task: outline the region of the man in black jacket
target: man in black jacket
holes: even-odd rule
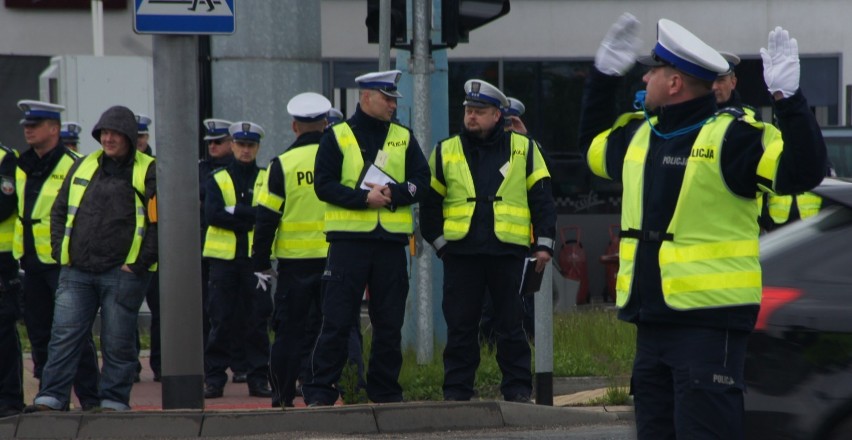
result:
[[[532,249],[536,272],[541,272],[551,259],[555,233],[556,213],[550,185],[550,176],[541,153],[533,140],[519,133],[504,130],[504,117],[501,110],[509,107],[508,100],[499,89],[484,81],[475,79],[466,82],[464,131],[437,144],[429,161],[434,177],[421,212],[421,221],[424,239],[433,244],[444,265],[444,291],[442,309],[448,326],[447,343],[444,353],[444,377],[443,392],[445,400],[470,400],[474,393],[474,379],[480,352],[477,337],[484,299],[487,293],[493,303],[497,348],[497,361],[503,375],[501,390],[505,400],[529,403],[532,389],[531,352],[526,338],[520,335],[523,318],[520,291],[525,260],[530,251],[531,230],[536,240]]]
[[[98,388],[101,407],[105,410],[130,410],[129,401],[137,360],[134,341],[139,308],[145,297],[145,288],[157,261],[156,188],[154,159],[139,152],[134,148],[137,134],[136,122],[132,111],[120,105],[105,110],[92,132],[93,137],[101,143],[102,148],[77,162],[69,171],[51,211],[51,241],[54,257],[62,266],[56,297],[55,321],[48,350],[48,362],[44,369],[41,388],[32,405],[26,408],[26,412],[61,410],[68,404],[68,392],[85,339],[99,310],[101,315],[101,348],[103,355],[103,366]]]
[[[616,117],[613,104],[619,80],[637,61],[638,20],[626,13],[610,29],[598,51],[585,88],[580,130],[580,145],[586,149],[589,167],[598,176],[623,182],[622,219],[617,296],[620,319],[637,325],[637,349],[631,384],[635,401],[637,430],[639,439],[697,438],[743,439],[743,374],[748,335],[755,325],[761,294],[756,195],[765,192],[801,192],[821,182],[827,152],[817,123],[799,87],[798,42],[780,27],[769,33],[769,49],[761,49],[767,88],[772,95],[780,129],[722,111],[718,113],[712,82],[730,68],[726,59],[679,24],[663,19],[658,22],[658,41],[650,56],[638,60],[651,68],[644,76],[647,95],[638,95],[636,105],[641,111]]]

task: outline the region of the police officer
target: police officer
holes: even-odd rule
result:
[[[148,141],[149,141],[149,126],[152,122],[152,120],[149,116],[142,114],[137,114],[135,115],[138,127],[138,136],[136,146],[137,150],[149,156],[154,157],[154,152]]]
[[[463,132],[438,143],[429,161],[433,176],[431,189],[423,205],[421,217],[424,238],[433,245],[444,264],[444,288],[442,308],[448,329],[444,360],[444,377],[443,392],[445,400],[469,400],[474,394],[474,379],[480,352],[477,342],[477,332],[486,290],[493,304],[497,337],[497,360],[503,375],[501,390],[505,400],[529,403],[532,389],[531,354],[527,339],[509,336],[522,328],[522,307],[519,295],[523,272],[530,245],[531,222],[534,227],[535,244],[533,251],[536,272],[541,272],[551,259],[556,216],[549,180],[549,173],[539,150],[532,139],[518,133],[504,130],[504,117],[501,111],[509,106],[506,97],[499,89],[482,80],[474,79],[465,82],[464,127]]]
[[[18,107],[25,113],[21,122],[29,149],[20,155],[16,171],[15,188],[18,202],[13,244],[14,259],[19,259],[25,274],[23,281],[24,303],[24,320],[31,345],[35,377],[41,379],[42,370],[47,362],[47,349],[50,338],[54,312],[54,295],[58,285],[60,266],[51,255],[50,234],[50,211],[64,178],[79,156],[64,147],[59,134],[61,130],[60,113],[65,107],[41,101],[23,100],[18,102]],[[83,345],[73,388],[84,410],[99,406],[97,353],[90,333]]]
[[[712,89],[716,99],[717,107],[720,109],[730,108],[739,110],[758,120],[760,119],[755,109],[743,103],[740,94],[736,89],[737,79],[735,68],[741,61],[740,57],[732,53],[720,51],[719,53],[725,60],[728,64],[729,68],[724,72],[716,77],[713,83]]]
[[[761,292],[756,194],[773,189],[781,193],[802,192],[820,183],[827,154],[817,123],[799,87],[799,62],[796,40],[779,27],[769,33],[769,49],[761,49],[766,84],[772,95],[780,129],[717,111],[712,82],[730,67],[720,54],[678,24],[664,18],[657,23],[658,39],[651,55],[638,60],[651,68],[643,77],[647,92],[636,97],[637,112],[616,117],[612,104],[620,79],[634,64],[638,42],[638,20],[626,13],[606,33],[586,83],[580,129],[580,143],[587,152],[588,165],[597,176],[623,182],[621,238],[617,296],[619,318],[637,325],[637,349],[632,380],[638,438],[743,439],[743,375],[747,338],[756,321]]]
[[[228,129],[233,139],[234,160],[226,167],[213,172],[207,179],[205,209],[208,226],[202,255],[210,259],[210,278],[208,311],[211,329],[205,349],[205,398],[221,398],[227,379],[225,370],[232,365],[232,349],[237,344],[244,344],[248,365],[247,380],[250,397],[271,397],[272,393],[269,387],[267,366],[269,354],[269,341],[267,331],[267,321],[271,311],[271,298],[265,290],[261,290],[253,273],[250,252],[258,199],[267,172],[257,167],[256,160],[264,130],[253,122],[244,121],[232,124]]]
[[[15,186],[16,153],[8,147],[0,145],[0,418],[11,416],[20,413],[23,408],[23,371],[21,346],[16,324],[21,312],[19,308],[18,298],[21,288],[18,272],[18,263],[12,255],[12,246],[17,204]]]
[[[146,300],[150,313],[150,323],[149,327],[150,343],[150,347],[149,364],[152,370],[154,382],[159,382],[161,377],[161,354],[160,323],[159,280],[158,271],[155,271],[152,275],[146,290]],[[152,147],[148,144],[149,136],[149,125],[153,122],[149,116],[142,114],[135,114],[137,125],[138,135],[136,145],[137,150],[151,157],[155,157]],[[137,363],[137,372],[133,382],[140,382],[140,375],[142,368],[141,363]],[[136,341],[137,355],[141,348],[139,336],[137,331]]]
[[[295,394],[295,387],[301,366],[301,348],[304,341],[308,314],[313,304],[318,308],[321,300],[320,282],[325,265],[328,247],[323,230],[325,203],[318,199],[314,190],[314,162],[331,104],[324,96],[311,92],[297,94],[287,103],[287,111],[293,118],[291,126],[297,138],[283,153],[271,161],[267,173],[267,181],[260,198],[252,255],[254,268],[261,283],[265,285],[269,280],[268,276],[275,273],[270,264],[270,255],[273,251],[280,270],[274,302],[273,324],[275,339],[271,349],[270,362],[273,407],[292,407]]]
[[[315,190],[319,199],[326,202],[325,229],[330,245],[326,268],[323,274],[323,323],[312,357],[312,376],[303,387],[305,401],[310,405],[333,405],[340,395],[332,385],[338,381],[345,363],[347,339],[366,287],[370,290],[369,304],[373,338],[367,377],[367,396],[375,403],[400,402],[403,397],[398,378],[402,363],[401,334],[408,284],[406,246],[413,231],[411,204],[420,202],[429,180],[429,168],[418,144],[409,129],[392,121],[400,96],[396,87],[402,72],[393,70],[366,74],[355,79],[360,89],[358,106],[350,119],[332,126],[321,139],[315,166]],[[362,172],[367,172],[371,177],[361,178]]]
[[[327,124],[332,125],[345,120],[345,118],[342,112],[336,108],[331,108],[328,113],[327,120]]]
[[[80,124],[76,122],[64,122],[61,124],[60,137],[64,146],[68,149],[74,152],[78,152],[79,134],[81,132],[82,128]]]
[[[201,220],[201,244],[203,248],[206,236],[207,224],[204,207],[206,195],[206,184],[210,173],[231,163],[234,157],[232,150],[233,140],[229,132],[229,127],[234,123],[231,121],[211,118],[202,121],[205,131],[204,139],[207,149],[207,156],[199,161],[200,216]],[[203,345],[206,347],[210,330],[208,309],[209,287],[209,259],[202,257],[202,297],[203,317],[202,321]],[[234,383],[246,383],[246,375],[245,354],[241,344],[237,344],[231,351],[232,364],[229,366],[233,374],[232,378]]]
[[[494,319],[493,306],[490,295],[486,294],[483,301],[482,315],[480,321],[480,330],[479,337],[480,343],[495,349],[498,334],[494,327]],[[513,131],[527,136],[527,129],[521,118],[525,111],[525,104],[517,98],[507,97],[508,106],[503,109],[505,127],[505,131]],[[506,338],[506,336],[534,341],[534,296],[525,294],[521,299],[524,316],[522,328],[514,330],[511,335],[500,335]],[[549,158],[542,149],[538,142],[534,141],[541,152],[549,171],[550,167]]]

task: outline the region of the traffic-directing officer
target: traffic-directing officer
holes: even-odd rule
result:
[[[333,405],[340,393],[333,386],[339,379],[347,357],[347,341],[365,290],[369,286],[369,311],[373,328],[373,338],[367,377],[367,396],[375,403],[400,402],[403,397],[398,378],[402,362],[401,331],[408,288],[407,258],[405,248],[413,231],[412,204],[420,202],[429,180],[429,168],[418,143],[409,129],[392,121],[400,94],[396,88],[402,72],[393,70],[365,74],[355,79],[360,89],[358,106],[350,119],[331,126],[321,139],[315,166],[314,186],[319,199],[326,202],[325,229],[330,246],[323,281],[322,327],[312,357],[312,376],[303,387],[305,401],[310,405]]]
[[[18,273],[18,263],[12,255],[12,247],[17,203],[14,178],[17,156],[15,151],[5,146],[0,145],[0,418],[11,416],[20,413],[23,408],[23,376],[22,351],[16,324],[21,312],[19,307],[18,296],[21,290],[21,285]]]
[[[201,245],[203,250],[207,227],[204,205],[206,194],[206,184],[210,173],[231,163],[234,157],[232,150],[233,140],[229,132],[229,128],[234,122],[226,120],[210,118],[202,121],[205,131],[204,141],[207,148],[207,156],[199,161],[199,177],[201,232]],[[210,329],[208,308],[209,288],[209,259],[202,257],[202,297],[203,317],[202,321],[203,345],[206,347]],[[232,349],[232,357],[233,361],[230,367],[233,372],[233,383],[246,383],[246,375],[245,356],[241,344]]]
[[[100,314],[100,337],[103,365],[98,387],[101,409],[109,411],[125,411],[130,409],[130,396],[137,357],[134,344],[139,308],[144,299],[146,285],[157,260],[156,167],[152,158],[137,151],[135,145],[137,129],[132,111],[124,106],[112,106],[104,112],[90,133],[103,147],[77,161],[68,172],[51,211],[51,255],[62,264],[48,358],[43,373],[42,386],[32,405],[25,408],[24,412],[57,411],[68,406],[70,388],[83,344],[90,335],[96,316]]]
[[[82,130],[82,128],[80,124],[76,122],[69,122],[71,121],[61,123],[60,138],[64,146],[71,151],[78,152],[79,134]]]
[[[148,141],[149,141],[149,125],[153,122],[151,118],[144,114],[137,114],[135,115],[137,123],[138,136],[136,146],[137,150],[149,156],[154,157],[154,152]]]
[[[827,152],[817,123],[799,87],[800,74],[797,43],[780,27],[769,33],[769,49],[761,49],[766,83],[774,101],[780,132],[771,125],[745,120],[717,109],[711,83],[730,67],[722,56],[686,29],[666,18],[657,22],[658,40],[650,56],[639,60],[651,69],[643,76],[647,92],[636,97],[638,111],[616,117],[612,103],[620,79],[634,64],[638,42],[638,20],[626,13],[606,33],[585,86],[579,143],[586,149],[588,165],[597,176],[623,182],[623,200],[617,293],[619,318],[637,325],[637,349],[632,380],[638,438],[743,439],[743,372],[747,338],[756,321],[761,292],[756,194],[768,191],[787,193],[810,189],[821,181]]]
[[[210,278],[208,310],[211,326],[205,351],[205,398],[221,398],[227,379],[226,369],[232,365],[233,346],[244,345],[248,365],[247,380],[249,395],[257,397],[271,397],[268,379],[269,338],[267,332],[267,322],[272,308],[271,299],[265,288],[261,289],[253,272],[250,255],[258,198],[267,172],[257,167],[256,159],[264,132],[260,125],[242,120],[231,125],[228,130],[233,140],[234,160],[227,166],[213,172],[207,179],[205,209],[208,226],[202,255],[210,259]]]
[[[533,140],[519,133],[504,130],[504,118],[500,110],[508,107],[508,101],[501,91],[485,81],[474,79],[465,82],[464,127],[462,132],[438,143],[429,160],[432,175],[431,186],[421,212],[423,237],[433,245],[444,264],[444,291],[442,308],[447,325],[447,343],[444,353],[444,377],[443,392],[445,400],[469,400],[474,394],[474,380],[480,352],[476,337],[486,290],[493,304],[497,336],[497,361],[502,373],[501,391],[506,401],[530,402],[532,385],[530,348],[525,338],[510,337],[522,328],[523,317],[520,293],[525,262],[529,252],[531,223],[534,227],[535,244],[532,257],[536,258],[535,270],[540,273],[551,259],[555,232],[556,214],[549,183],[550,176],[540,152]]]
[[[23,281],[24,303],[24,320],[31,343],[35,377],[40,379],[48,354],[47,349],[50,338],[54,314],[54,297],[58,284],[60,269],[58,262],[51,256],[50,231],[50,211],[66,174],[79,157],[62,145],[59,134],[61,130],[60,112],[64,110],[63,106],[39,101],[23,100],[18,102],[18,107],[25,113],[21,122],[29,149],[20,155],[15,173],[15,189],[17,197],[17,218],[14,229],[13,252],[14,259],[19,259],[25,274]],[[98,407],[98,367],[95,346],[90,334],[83,346],[74,383],[74,389],[83,409]]]
[[[307,92],[296,95],[287,103],[287,111],[293,118],[291,126],[297,138],[283,153],[271,161],[267,173],[267,180],[260,197],[252,253],[253,265],[261,283],[266,284],[275,273],[270,264],[271,252],[278,261],[278,281],[274,301],[273,325],[275,337],[270,356],[270,380],[273,392],[272,407],[292,407],[295,394],[295,385],[301,369],[301,348],[304,342],[307,318],[312,305],[319,307],[321,300],[321,279],[325,265],[328,246],[323,230],[325,203],[318,199],[314,190],[314,162],[331,104],[328,99],[317,93]]]

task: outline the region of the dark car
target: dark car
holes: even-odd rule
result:
[[[829,440],[852,439],[852,180],[828,178],[814,192],[824,197],[823,207],[817,216],[785,226],[761,238],[761,259],[763,270],[763,298],[756,328],[749,341],[745,372],[747,390],[745,397],[747,439],[810,439]]]

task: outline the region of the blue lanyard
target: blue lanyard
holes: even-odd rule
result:
[[[633,106],[637,110],[641,109],[650,128],[657,136],[666,140],[692,132],[699,129],[709,122],[711,122],[716,119],[716,115],[714,115],[696,123],[668,133],[662,133],[651,123],[649,115],[645,107],[645,99],[646,91],[641,90],[636,92],[635,98]]]

